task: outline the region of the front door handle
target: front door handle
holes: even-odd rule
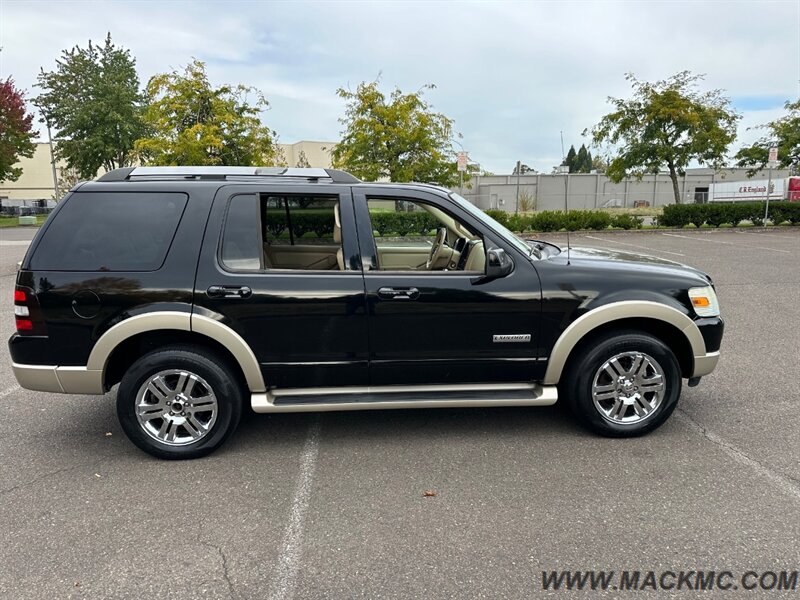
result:
[[[206,294],[212,298],[236,298],[241,299],[249,297],[252,293],[251,287],[245,286],[237,286],[213,285],[207,289]]]
[[[413,300],[418,298],[420,293],[418,289],[414,287],[403,288],[383,287],[378,289],[377,295],[381,298],[395,300]]]

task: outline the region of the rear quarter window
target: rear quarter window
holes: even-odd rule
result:
[[[163,265],[188,200],[187,194],[180,193],[144,192],[125,192],[105,193],[79,192],[73,194],[55,216],[54,221],[48,226],[31,259],[30,268],[35,270],[56,271],[156,271]]]

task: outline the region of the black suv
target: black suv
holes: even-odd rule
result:
[[[568,252],[546,242],[521,240],[460,196],[430,184],[366,184],[339,170],[236,167],[139,167],[118,169],[72,189],[37,233],[20,267],[14,297],[17,332],[9,341],[15,377],[27,389],[76,394],[103,394],[118,383],[117,410],[124,431],[138,447],[160,458],[191,458],[212,452],[233,432],[247,404],[258,413],[424,407],[551,405],[561,396],[584,424],[606,436],[639,435],[659,427],[676,408],[683,378],[693,385],[717,366],[723,326],[711,278],[697,270],[659,259],[616,252],[573,248]]]

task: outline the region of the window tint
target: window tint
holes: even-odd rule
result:
[[[257,270],[262,268],[261,259],[262,259],[261,244],[259,236],[258,203],[258,197],[254,194],[234,196],[231,200],[228,209],[222,243],[222,262],[229,268],[243,270]]]
[[[155,271],[163,264],[187,202],[187,196],[181,193],[137,192],[103,193],[78,192],[72,195],[47,229],[31,260],[31,269],[58,271]]]

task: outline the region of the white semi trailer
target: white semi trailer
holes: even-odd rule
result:
[[[766,201],[768,180],[746,180],[744,181],[720,181],[709,185],[708,194],[708,202],[743,202]],[[785,178],[775,179],[769,182],[769,201],[800,201],[800,177]]]

